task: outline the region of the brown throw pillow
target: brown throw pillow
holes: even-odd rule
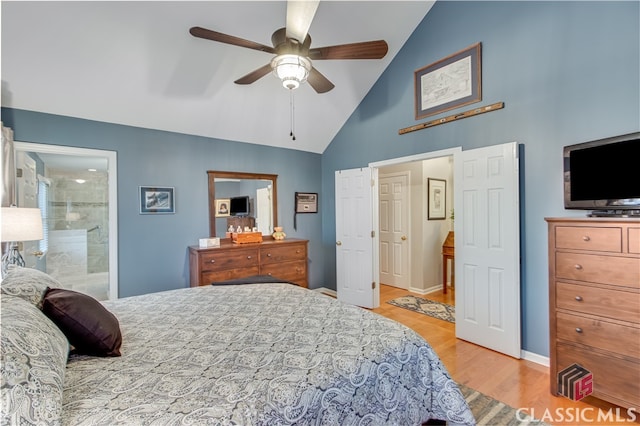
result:
[[[97,356],[121,356],[120,349],[122,341],[122,337],[117,318],[98,301],[88,295],[65,289],[49,289],[45,295],[42,310],[61,330],[75,349],[75,353]]]

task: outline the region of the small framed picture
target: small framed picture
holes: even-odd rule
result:
[[[441,179],[428,178],[428,220],[444,220],[446,215],[445,213],[446,209],[446,181]]]
[[[175,204],[174,187],[161,187],[139,186],[140,208],[140,214],[175,214]]]
[[[295,213],[318,213],[318,193],[309,193],[295,192]]]
[[[215,217],[225,217],[230,216],[230,199],[216,199],[215,202],[215,206],[216,208],[215,213]]]

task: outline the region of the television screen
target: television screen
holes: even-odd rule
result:
[[[239,197],[232,197],[230,200],[230,215],[235,216],[248,216],[250,212],[250,205],[249,196],[241,196]]]
[[[638,172],[638,167],[640,156],[640,133],[564,147],[565,208],[590,209],[640,209],[640,180]]]

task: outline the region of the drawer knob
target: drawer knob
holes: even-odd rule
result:
[[[251,259],[252,257],[253,256],[249,255],[248,254],[247,259]]]
[[[576,295],[575,300],[579,302],[583,301],[583,298],[581,296],[577,296]]]
[[[583,269],[582,265],[578,264],[576,264],[575,267],[576,270],[581,270]]]
[[[590,237],[588,236],[583,236],[583,241],[587,242],[590,241]]]
[[[215,260],[213,259],[209,261],[211,262],[209,263],[215,263]]]
[[[269,254],[268,252],[267,257],[271,257],[272,256],[270,252]]]
[[[574,330],[578,333],[582,333],[584,331],[579,327],[578,327]]]

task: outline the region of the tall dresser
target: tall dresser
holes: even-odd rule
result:
[[[550,334],[550,385],[552,394],[558,395],[558,372],[577,363],[591,372],[593,376],[593,391],[592,396],[623,407],[640,407],[640,220],[617,218],[547,218],[549,247],[549,312]]]
[[[194,246],[189,246],[190,270],[190,286],[194,287],[211,284],[213,282],[230,280],[257,275],[268,275],[287,281],[293,282],[302,287],[308,287],[307,258],[307,250],[308,240],[296,239],[274,240],[269,238],[260,243],[242,244],[233,243],[229,239],[221,240],[221,247],[201,248]]]

